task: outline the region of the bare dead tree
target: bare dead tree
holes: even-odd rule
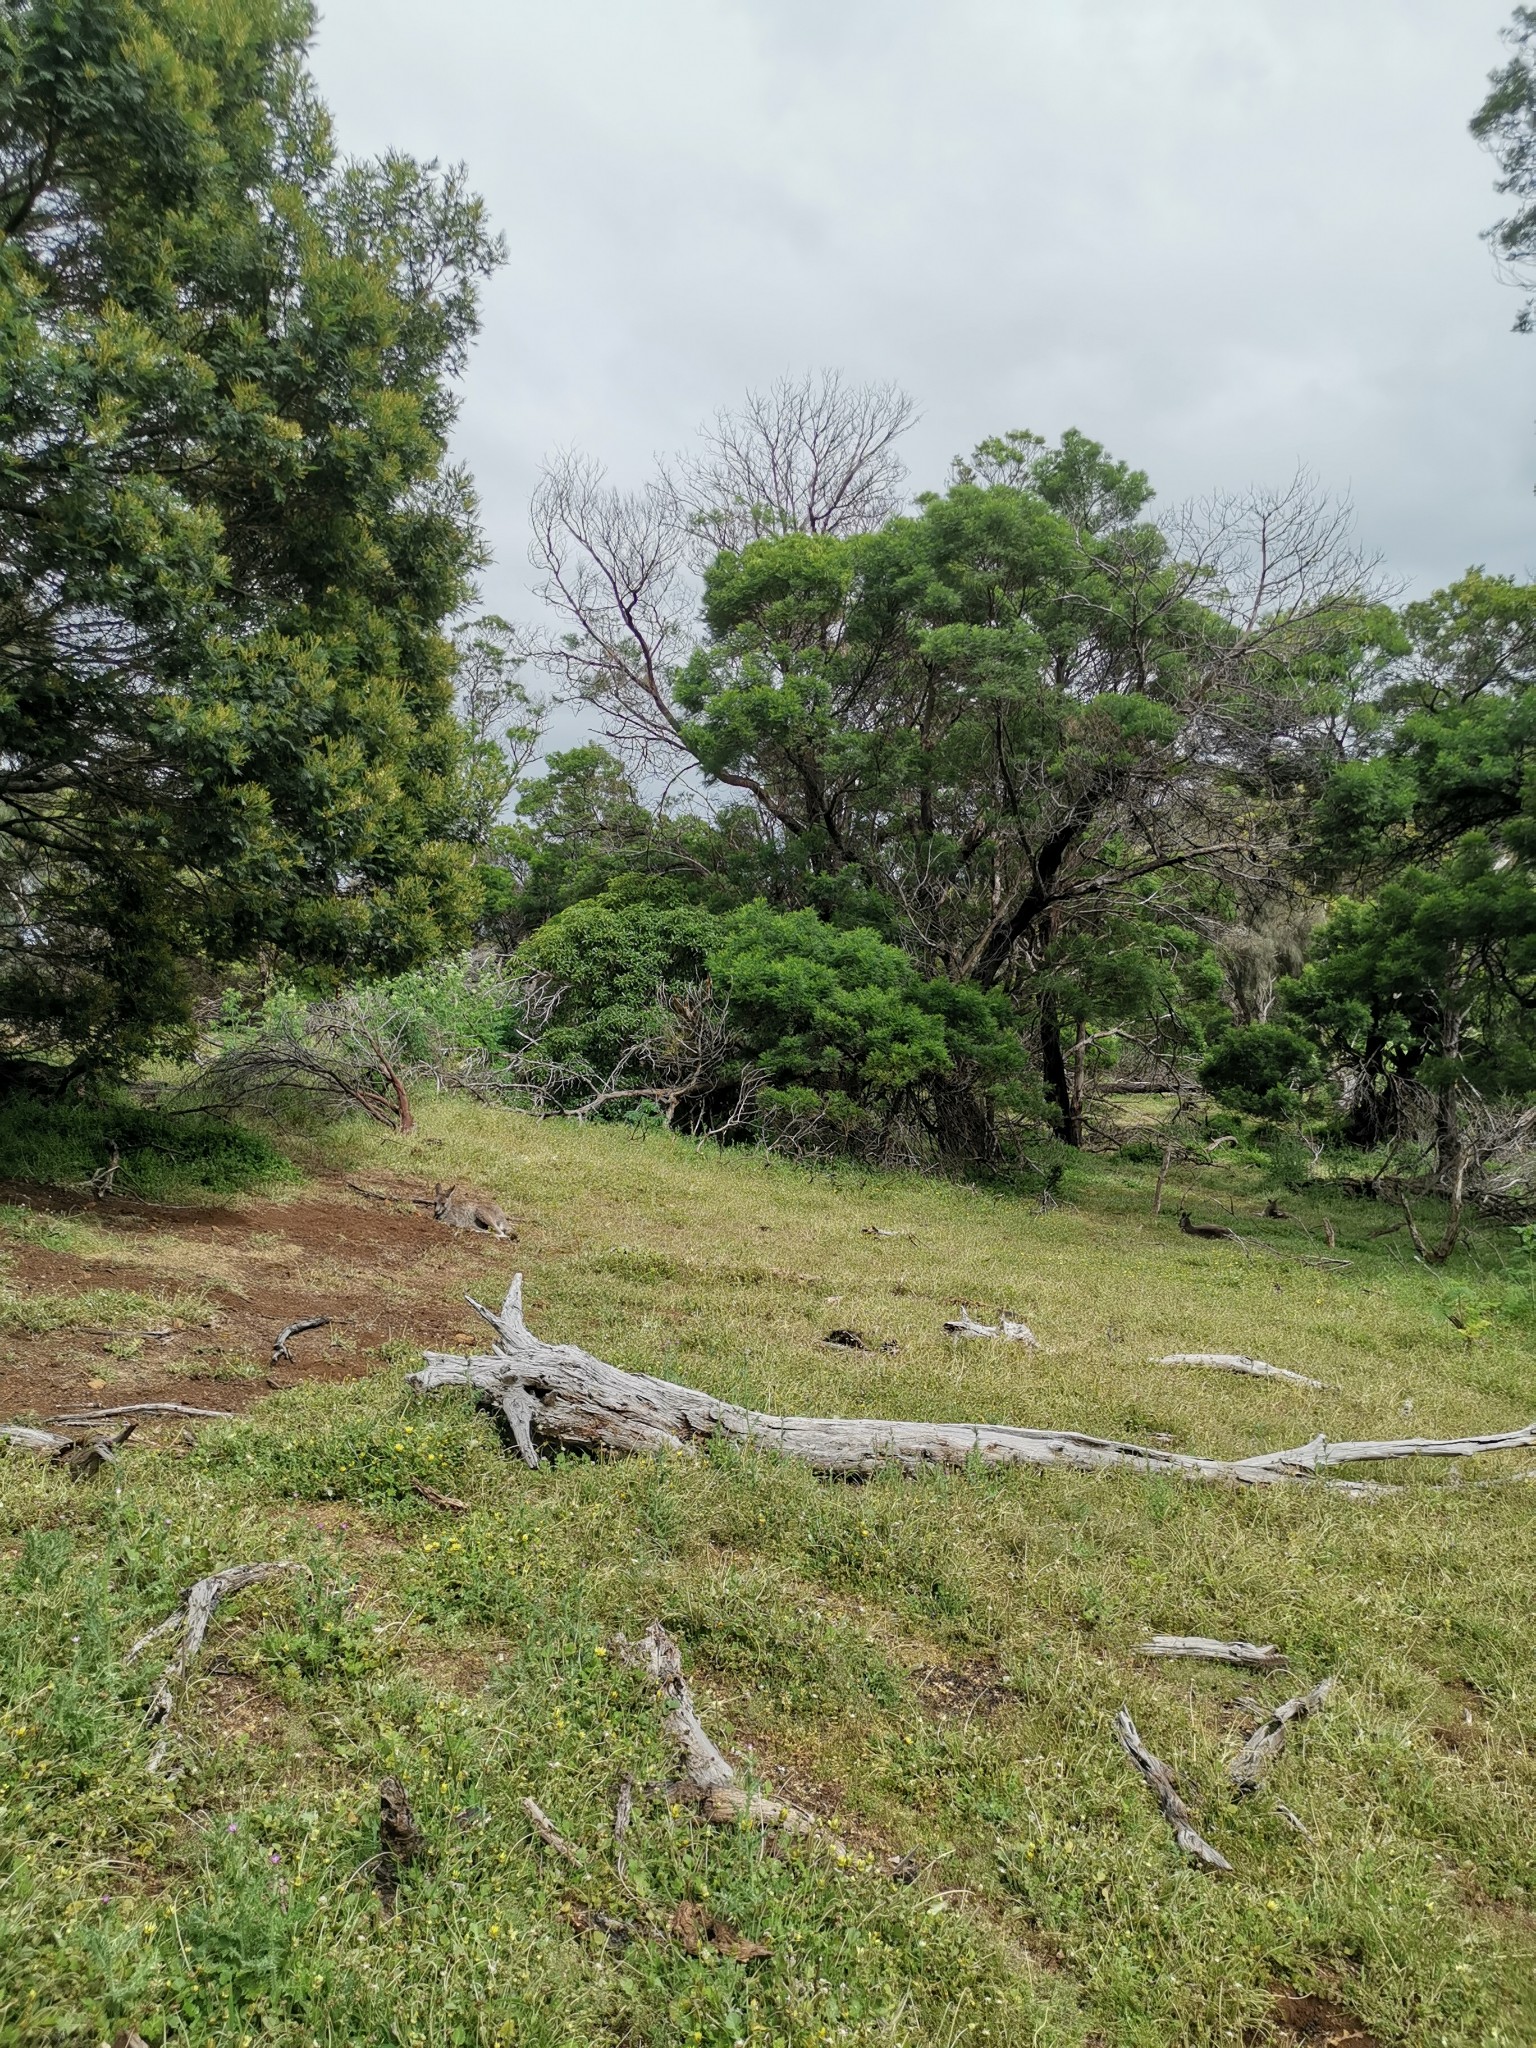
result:
[[[679,460],[673,481],[679,504],[709,554],[787,531],[841,535],[872,530],[901,508],[906,471],[895,446],[917,418],[914,402],[893,384],[850,386],[834,371],[779,380],[765,391],[749,392],[739,409],[722,409],[701,433],[702,450]]]

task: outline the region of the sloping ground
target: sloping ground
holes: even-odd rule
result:
[[[792,2043],[1524,2042],[1536,2036],[1536,1710],[1532,1704],[1535,1487],[1472,1485],[1491,1470],[1383,1469],[1403,1490],[1363,1503],[1304,1488],[1254,1495],[1123,1475],[1011,1474],[830,1486],[766,1457],[521,1467],[462,1395],[412,1402],[402,1375],[422,1343],[451,1348],[474,1325],[461,1294],[497,1297],[516,1265],[543,1333],[767,1409],[1058,1424],[1224,1454],[1332,1437],[1499,1430],[1536,1416],[1528,1323],[1494,1235],[1447,1277],[1412,1267],[1378,1211],[1333,1208],[1344,1272],[1298,1263],[1323,1252],[1318,1204],[1273,1221],[1240,1168],[1177,1175],[1154,1222],[1149,1174],[1098,1170],[1060,1211],[943,1186],[824,1175],[441,1103],[412,1144],[359,1134],[294,1199],[186,1213],[101,1204],[82,1217],[11,1214],[2,1415],[156,1398],[252,1411],[232,1425],[145,1427],[112,1481],[79,1484],[16,1453],[0,1461],[0,2043],[108,2040],[131,2023],[147,2042]],[[678,1772],[659,1702],[615,1649],[658,1618],[679,1638],[705,1724],[739,1769],[806,1807],[843,1846],[713,1827],[661,1788]],[[165,1775],[149,1776],[142,1710],[160,1661],[122,1656],[204,1571],[284,1555],[307,1565],[222,1607],[169,1726]],[[1235,1867],[1220,1880],[1187,1863],[1113,1739],[1118,1707],[1177,1772],[1200,1829]],[[459,1172],[505,1204],[521,1242],[473,1241],[346,1185],[414,1192]],[[1328,1675],[1339,1683],[1249,1800],[1225,1791],[1224,1765],[1265,1710]],[[375,1887],[380,1778],[402,1777],[427,1844],[388,1914]],[[1291,1668],[1260,1672],[1144,1660],[1136,1645],[1154,1630],[1280,1643]],[[1170,1351],[1244,1351],[1331,1383],[1333,1393],[1150,1364]],[[940,1326],[958,1308],[1028,1320],[1042,1348],[947,1340]],[[580,1853],[571,1865],[537,1842],[520,1803],[531,1794]],[[1271,1247],[1181,1237],[1179,1202]],[[270,1368],[276,1329],[319,1313],[334,1319]],[[636,1810],[620,1853],[612,1841],[616,1790],[630,1776]],[[832,1328],[862,1332],[867,1352],[823,1344]]]

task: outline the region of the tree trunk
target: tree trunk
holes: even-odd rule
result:
[[[1074,1097],[1062,1039],[1058,998],[1052,991],[1041,998],[1040,1035],[1043,1079],[1048,1095],[1055,1107],[1058,1135],[1063,1142],[1075,1148],[1082,1145],[1082,1128],[1080,1106]]]

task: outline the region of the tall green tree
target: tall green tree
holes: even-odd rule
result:
[[[1337,691],[1374,619],[1336,521],[1301,492],[1225,511],[1200,532],[1165,530],[1150,517],[1148,479],[1075,432],[1054,449],[1021,432],[984,444],[942,492],[868,533],[796,530],[792,516],[757,518],[757,537],[720,552],[704,573],[704,637],[691,640],[673,592],[664,494],[625,500],[597,488],[589,471],[557,474],[540,500],[551,591],[575,625],[566,672],[621,737],[656,759],[680,756],[754,806],[800,896],[832,920],[874,923],[895,935],[927,973],[1009,994],[1038,1045],[1041,1075],[1063,1137],[1080,1138],[1081,1057],[1109,1031],[1144,1022],[1178,1031],[1182,973],[1201,948],[1191,934],[1218,913],[1222,893],[1263,868],[1293,793],[1296,745]]]
[[[1470,124],[1472,134],[1490,150],[1501,172],[1495,188],[1513,202],[1512,211],[1487,231],[1487,237],[1514,281],[1525,286],[1536,282],[1536,8],[1520,5],[1502,34],[1509,51],[1508,62],[1489,75],[1490,90]],[[1527,299],[1515,322],[1518,331],[1532,332],[1536,302]]]
[[[452,709],[454,654],[442,624],[463,605],[480,558],[470,482],[446,457],[457,376],[476,323],[476,286],[500,252],[461,176],[395,156],[368,165],[340,160],[303,63],[314,16],[304,0],[11,0],[0,17],[0,1017],[9,1040],[85,1067],[120,1068],[184,1035],[198,966],[274,951],[343,969],[402,966],[463,940],[475,909],[464,735]]]

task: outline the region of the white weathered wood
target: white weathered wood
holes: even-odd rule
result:
[[[542,1807],[530,1796],[521,1800],[522,1808],[541,1841],[555,1853],[572,1866],[581,1867],[586,1861],[584,1853],[561,1834]]]
[[[59,1458],[74,1448],[74,1439],[52,1430],[12,1424],[0,1428],[0,1439],[16,1448]]]
[[[1268,1669],[1283,1669],[1289,1661],[1275,1645],[1261,1645],[1241,1640],[1227,1641],[1196,1636],[1157,1634],[1138,1646],[1138,1654],[1162,1658],[1184,1658],[1227,1663],[1247,1668]]]
[[[527,1392],[530,1440],[586,1452],[695,1454],[710,1440],[755,1445],[801,1461],[827,1476],[861,1478],[891,1466],[912,1474],[937,1467],[1028,1465],[1086,1470],[1124,1470],[1250,1485],[1287,1484],[1350,1463],[1418,1456],[1464,1456],[1536,1446],[1536,1422],[1502,1435],[1446,1441],[1423,1440],[1330,1444],[1323,1436],[1302,1447],[1234,1459],[1207,1458],[1065,1430],[965,1423],[925,1423],[886,1419],[777,1416],[747,1408],[655,1376],[624,1371],[574,1346],[543,1343],[523,1323],[519,1275],[499,1313],[466,1297],[497,1334],[492,1352],[468,1356],[426,1352],[422,1370],[408,1376],[408,1385],[422,1394],[453,1386],[471,1387],[499,1406],[511,1388]],[[1335,1490],[1362,1499],[1383,1490],[1370,1482],[1335,1482]]]
[[[1308,1717],[1320,1710],[1336,1683],[1331,1677],[1324,1679],[1309,1692],[1286,1701],[1273,1712],[1254,1733],[1227,1766],[1227,1775],[1241,1796],[1257,1788],[1262,1772],[1283,1752],[1289,1723]]]
[[[1241,1354],[1186,1353],[1167,1355],[1150,1361],[1159,1365],[1193,1367],[1225,1371],[1248,1376],[1277,1379],[1321,1391],[1335,1391],[1321,1381],[1284,1368],[1279,1368],[1257,1359]]]
[[[744,1820],[752,1825],[819,1837],[841,1848],[810,1814],[789,1803],[749,1791],[738,1781],[734,1770],[704,1730],[682,1671],[680,1648],[661,1623],[653,1622],[636,1645],[619,1638],[616,1648],[622,1658],[644,1670],[672,1706],[664,1725],[677,1745],[683,1762],[684,1781],[672,1789],[686,1797],[708,1820],[729,1825]]]
[[[232,1566],[197,1581],[189,1590],[181,1606],[131,1646],[124,1659],[130,1663],[155,1642],[179,1633],[180,1644],[167,1664],[145,1713],[145,1727],[161,1726],[170,1719],[175,1703],[175,1687],[184,1682],[200,1651],[215,1610],[222,1600],[254,1583],[286,1572],[307,1570],[296,1560],[275,1560]],[[148,1769],[157,1771],[166,1747],[162,1741],[151,1754]]]
[[[93,1422],[130,1416],[174,1416],[197,1419],[234,1419],[234,1411],[218,1410],[165,1401],[151,1401],[106,1408],[96,1408],[50,1417],[53,1423],[65,1426],[86,1426]]]
[[[1115,1716],[1115,1732],[1128,1757],[1150,1788],[1179,1848],[1196,1859],[1208,1870],[1229,1874],[1233,1867],[1195,1828],[1192,1815],[1179,1794],[1168,1766],[1146,1748],[1128,1711],[1122,1708]]]

